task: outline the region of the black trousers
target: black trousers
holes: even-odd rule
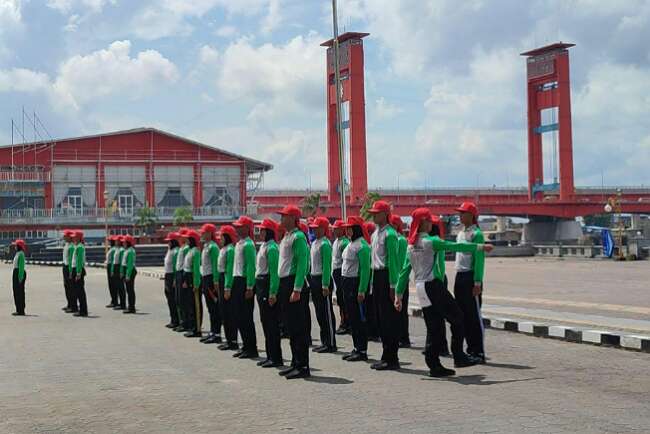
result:
[[[183,303],[183,297],[184,287],[183,289],[184,275],[183,277],[184,272],[182,271],[176,271],[174,276],[175,280],[174,291],[177,311],[177,315],[179,323],[184,329],[187,324],[185,316],[185,309]]]
[[[71,275],[71,279],[73,287],[75,299],[75,305],[79,305],[79,313],[83,315],[87,315],[88,313],[86,292],[85,289],[85,270],[83,270],[79,276],[79,280],[77,280],[77,271],[73,268]]]
[[[281,345],[280,322],[280,312],[279,303],[277,302],[272,306],[269,305],[269,291],[270,279],[268,275],[263,276],[258,276],[256,280],[256,294],[259,307],[260,317],[265,338],[265,348],[267,359],[277,363],[282,363],[283,359]]]
[[[351,330],[354,348],[358,352],[367,352],[368,341],[366,303],[359,303],[357,298],[358,292],[359,279],[346,277],[344,275],[342,282],[345,300],[345,304],[347,316]]]
[[[69,269],[67,265],[63,265],[62,269],[64,286],[65,295],[68,309],[73,311],[77,311],[78,309],[71,280],[70,273]]]
[[[232,298],[232,294],[230,300],[225,300],[224,294],[225,278],[224,273],[221,273],[219,283],[219,296],[220,302],[219,304],[221,316],[223,323],[224,332],[227,342],[231,344],[237,344],[237,334],[236,313],[234,310],[234,306]]]
[[[202,291],[209,315],[210,323],[210,332],[216,335],[220,335],[222,322],[219,307],[218,295],[214,286],[213,275],[202,276]]]
[[[409,292],[408,287],[402,297],[402,309],[400,313],[399,343],[410,343],[409,320],[409,313],[408,309],[409,303]]]
[[[173,272],[171,273],[166,273],[164,280],[164,291],[168,306],[170,317],[170,323],[173,325],[179,325],[178,313],[175,294],[175,276]]]
[[[114,280],[111,275],[111,271],[112,265],[108,264],[106,269],[107,275],[107,280],[110,299],[110,304],[114,306],[118,305],[117,300],[117,289],[115,285]]]
[[[309,361],[309,318],[307,314],[309,310],[308,293],[304,285],[301,292],[299,301],[291,303],[289,300],[294,288],[295,276],[291,275],[280,279],[279,296],[280,307],[283,312],[283,318],[286,318],[286,326],[290,336],[290,345],[292,353],[292,366],[299,368],[309,368]]]
[[[449,347],[446,330],[446,324],[444,320],[441,325],[441,330],[439,338],[440,339],[439,344],[439,353],[449,353]],[[433,339],[427,328],[426,337],[426,343],[433,344]],[[448,280],[446,275],[444,278],[444,290],[448,292]]]
[[[135,310],[136,297],[135,290],[135,281],[137,274],[137,270],[134,269],[133,274],[130,279],[124,279],[124,287],[126,292],[128,303],[128,310]]]
[[[390,287],[388,269],[383,270],[375,270],[373,277],[373,293],[375,305],[375,309],[377,313],[377,323],[382,343],[383,351],[381,360],[390,363],[398,363],[398,357],[399,341],[402,323],[401,314],[394,308],[394,291]]]
[[[480,310],[482,303],[482,297],[473,295],[474,280],[472,271],[467,272],[460,272],[456,274],[454,289],[454,295],[464,317],[464,323],[467,345],[467,351],[471,354],[484,354],[484,332]]]
[[[345,299],[342,284],[341,268],[333,269],[332,276],[332,280],[335,287],[335,291],[337,299],[337,304],[339,308],[340,322],[340,327],[344,328],[348,327],[346,314],[345,307]]]
[[[379,337],[380,335],[377,317],[377,307],[375,301],[375,297],[371,282],[374,278],[374,275],[369,284],[369,288],[366,293],[365,304],[366,319],[368,335],[370,338],[375,339]]]
[[[231,294],[231,299],[234,303],[233,310],[235,311],[237,328],[242,340],[242,350],[249,352],[257,352],[257,347],[255,327],[253,318],[254,308],[254,296],[249,299],[245,299],[246,285],[245,277],[239,276],[234,276]]]
[[[186,330],[190,330],[196,332],[200,332],[200,324],[202,316],[202,306],[200,302],[198,305],[199,309],[198,313],[196,308],[195,291],[200,291],[200,288],[194,288],[193,279],[193,273],[184,272],[183,277],[186,287],[182,289],[181,293],[182,307],[184,318],[183,326]]]
[[[330,348],[336,348],[335,327],[335,319],[332,302],[332,296],[331,292],[332,284],[330,280],[330,293],[327,297],[323,296],[322,287],[322,276],[317,276],[311,275],[310,280],[311,296],[320,330],[320,343]]]
[[[425,347],[425,361],[430,369],[440,365],[439,357],[440,351],[441,334],[444,333],[444,320],[446,319],[451,325],[452,340],[451,349],[455,358],[459,358],[463,353],[464,328],[463,323],[463,315],[456,302],[449,292],[445,289],[442,281],[436,279],[425,284],[425,291],[432,305],[422,309],[427,330],[427,334],[432,338],[427,340]]]
[[[13,269],[12,283],[14,300],[17,313],[24,315],[25,311],[25,284],[27,276],[26,273],[22,281],[18,278],[18,269]]]
[[[113,279],[116,290],[117,298],[117,303],[122,309],[126,309],[127,305],[126,289],[125,284],[123,279],[120,275],[120,271],[121,267],[119,265],[115,271],[114,269],[113,275]]]

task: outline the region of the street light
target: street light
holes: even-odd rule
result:
[[[616,196],[612,196],[607,199],[607,203],[604,207],[604,211],[609,214],[609,213],[613,213],[618,216],[617,228],[617,232],[616,237],[618,246],[618,253],[616,257],[619,260],[623,260],[625,257],[623,253],[623,234],[625,227],[622,217],[622,193],[621,189],[617,189]]]
[[[105,190],[103,194],[104,199],[104,203],[105,225],[105,256],[107,255],[109,247],[108,244],[108,211],[107,213],[108,208],[108,204],[109,192]]]

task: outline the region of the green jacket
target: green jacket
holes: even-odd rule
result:
[[[193,287],[196,291],[200,288],[201,280],[200,266],[201,262],[201,254],[200,250],[196,247],[189,248],[189,245],[187,250],[186,255],[192,253],[192,265],[191,263]]]
[[[135,259],[136,253],[134,247],[129,247],[126,251],[126,264],[124,274],[124,278],[132,279],[135,271]]]
[[[231,290],[232,288],[233,280],[234,262],[235,246],[232,244],[230,244],[225,247],[226,261],[225,273],[224,282],[224,290]],[[222,248],[221,254],[225,254],[224,253]]]
[[[473,253],[478,252],[478,243],[459,243],[442,240],[439,236],[425,236],[431,242],[431,246],[434,252],[433,271],[433,278],[444,282],[445,274],[445,251],[462,252],[468,252]],[[407,253],[400,275],[399,281],[396,290],[396,295],[401,297],[407,289],[409,285],[409,277],[412,270],[412,265],[410,261],[410,257]]]
[[[214,284],[218,284],[220,276],[218,269],[218,260],[220,252],[218,245],[213,241],[209,241],[204,247],[204,249],[208,249]]]
[[[332,245],[330,241],[324,236],[320,249],[320,253],[322,264],[322,288],[329,288],[331,282],[332,268]]]
[[[246,282],[246,288],[249,290],[254,288],[255,284],[255,276],[256,254],[256,250],[254,242],[248,237],[245,241],[244,252],[243,250],[244,258],[244,275]]]
[[[473,261],[474,281],[482,283],[484,275],[485,263],[485,252],[482,250],[473,253]],[[475,230],[473,239],[472,240],[473,243],[484,243],[485,239],[483,234],[478,225]]]
[[[408,241],[406,237],[400,234],[398,234],[398,261],[400,272],[405,261],[405,259],[407,255]]]
[[[25,255],[23,251],[21,250],[22,251],[17,251],[15,255],[15,260],[16,268],[18,271],[18,278],[20,282],[24,281],[25,277]]]
[[[269,273],[270,282],[269,291],[269,296],[277,296],[279,288],[279,276],[278,272],[279,260],[279,249],[277,244],[273,239],[267,243],[267,262]]]
[[[306,277],[309,270],[310,254],[307,240],[303,232],[299,228],[294,228],[295,238],[292,245],[292,253],[291,274],[295,274],[294,286],[293,291],[301,292],[304,286]]]
[[[172,263],[173,267],[172,268],[174,273],[178,272],[177,267],[177,259],[179,251],[180,250],[179,247],[174,247],[172,250]]]
[[[126,250],[122,247],[118,247],[120,248],[116,248],[116,251],[114,255],[112,267],[112,274],[119,273],[117,274],[122,274],[121,268],[122,258],[125,251]]]
[[[76,271],[78,276],[81,275],[83,270],[85,266],[85,245],[82,243],[80,243],[75,246],[74,251],[74,255],[76,255]]]
[[[68,270],[70,274],[72,271],[72,258],[74,254],[75,248],[75,247],[74,243],[66,243],[69,244],[68,251]]]

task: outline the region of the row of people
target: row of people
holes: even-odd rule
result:
[[[281,222],[265,219],[259,227],[262,244],[257,253],[253,241],[254,225],[250,218],[242,216],[231,226],[204,225],[199,233],[188,228],[168,235],[169,248],[165,260],[165,288],[171,320],[168,326],[188,337],[201,337],[202,297],[210,314],[210,333],[201,340],[206,343],[220,343],[221,350],[236,350],[234,356],[245,359],[258,357],[258,353],[253,315],[255,298],[257,298],[264,335],[267,359],[260,362],[263,367],[283,366],[280,340],[284,329],[289,335],[292,357],[290,366],[280,371],[287,379],[310,376],[308,349],[311,341],[311,317],[309,303],[311,297],[320,330],[320,345],[313,350],[322,353],[337,351],[332,293],[336,292],[344,323],[351,331],[354,349],[342,358],[351,362],[367,360],[369,318],[374,315],[383,350],[381,360],[371,366],[375,371],[400,369],[398,354],[401,340],[408,336],[408,319],[407,312],[409,277],[413,271],[419,301],[424,313],[427,330],[426,360],[432,376],[452,375],[455,371],[442,367],[439,358],[445,335],[444,320],[451,324],[453,357],[456,368],[485,362],[480,314],[480,298],[485,252],[492,248],[485,244],[477,224],[478,211],[474,205],[465,203],[458,210],[465,228],[458,236],[457,243],[444,241],[438,219],[426,209],[414,210],[408,240],[400,235],[401,219],[391,213],[390,203],[378,200],[370,210],[376,227],[370,236],[367,222],[356,215],[331,226],[326,218],[316,218],[309,225],[313,236],[308,236],[299,207],[287,206],[281,212]],[[457,251],[455,300],[446,288],[444,255],[446,251]],[[223,323],[225,341],[221,341],[220,330]],[[335,231],[334,243],[330,241],[330,229]],[[466,338],[469,354],[462,347]],[[242,341],[242,348],[237,343],[238,332]]]

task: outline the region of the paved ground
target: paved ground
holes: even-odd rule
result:
[[[106,295],[103,270],[91,270],[88,280],[91,319],[74,318],[59,311],[63,301],[58,269],[30,267],[28,271],[28,313],[35,315],[18,319],[9,315],[13,308],[10,290],[5,284],[0,292],[0,433],[98,433],[283,432],[410,432],[589,433],[612,432],[649,432],[650,422],[650,355],[529,337],[506,332],[488,330],[489,365],[462,369],[456,378],[441,380],[427,379],[423,358],[417,349],[400,352],[404,367],[400,372],[376,373],[366,364],[343,363],[336,354],[312,357],[313,379],[288,381],[271,372],[256,367],[252,361],[239,361],[215,349],[164,329],[166,317],[160,281],[144,277],[138,280],[138,302],[142,315],[128,316],[105,309]],[[421,319],[411,319],[415,344],[422,345],[424,330]],[[376,357],[379,353],[378,344],[371,344],[370,353]],[[8,283],[8,268],[2,265],[0,273]],[[347,351],[351,344],[347,337],[340,342]]]

